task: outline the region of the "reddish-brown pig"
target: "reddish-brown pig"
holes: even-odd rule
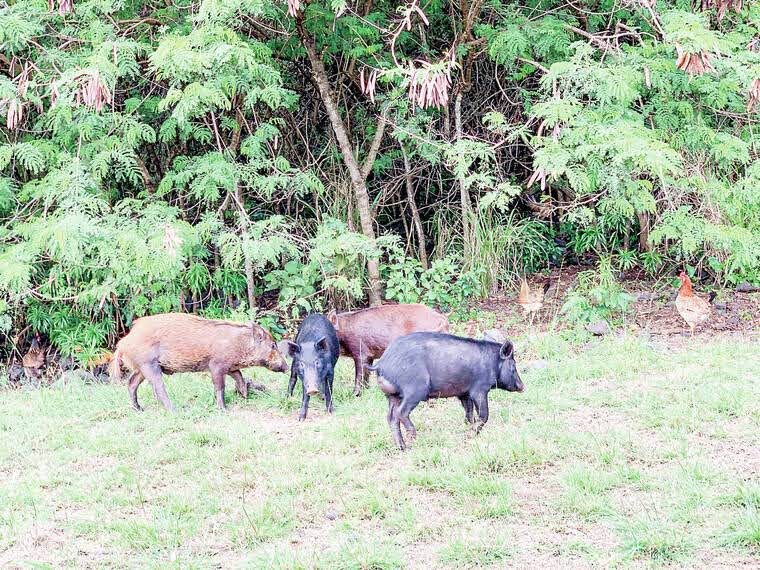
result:
[[[208,371],[211,375],[215,389],[217,406],[224,410],[225,375],[229,375],[235,380],[237,393],[247,399],[249,386],[263,391],[263,386],[245,382],[240,369],[255,366],[263,366],[275,372],[287,372],[287,364],[277,348],[273,337],[264,329],[255,323],[237,323],[228,321],[204,319],[196,316],[179,313],[168,313],[139,318],[134,322],[130,332],[118,342],[111,366],[111,379],[120,380],[122,364],[133,372],[128,381],[128,387],[131,403],[135,409],[141,410],[137,397],[137,388],[146,377],[151,383],[156,397],[168,411],[173,411],[173,406],[167,394],[161,374]]]
[[[393,304],[342,313],[330,312],[327,316],[336,329],[340,343],[342,355],[351,357],[355,364],[355,396],[360,395],[362,382],[367,386],[368,376],[367,366],[380,357],[391,343],[397,338],[415,332],[448,332],[449,323],[445,316],[421,304]]]

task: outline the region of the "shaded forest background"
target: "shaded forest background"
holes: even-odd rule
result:
[[[470,298],[513,286],[519,277],[562,264],[589,264],[608,291],[620,270],[661,277],[680,267],[716,286],[760,281],[760,164],[757,160],[760,124],[760,6],[741,0],[673,0],[383,1],[155,0],[13,0],[0,3],[0,323],[4,358],[38,332],[63,355],[92,363],[141,315],[182,309],[211,317],[255,318],[278,333],[303,311],[360,306],[386,299],[458,309]],[[625,305],[621,297],[608,294],[606,303]]]

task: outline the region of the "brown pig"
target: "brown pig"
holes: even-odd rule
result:
[[[273,337],[264,329],[255,323],[238,323],[220,320],[210,320],[182,313],[169,313],[139,318],[134,322],[130,332],[118,342],[111,366],[111,379],[120,380],[122,364],[133,371],[127,383],[131,402],[135,409],[141,410],[137,397],[137,388],[146,377],[151,383],[156,397],[168,411],[173,411],[173,406],[168,397],[162,377],[162,373],[192,372],[209,371],[215,388],[216,402],[220,409],[224,409],[225,376],[230,375],[235,381],[237,393],[247,399],[249,383],[253,388],[263,390],[264,386],[251,384],[244,380],[240,370],[252,366],[263,366],[275,372],[287,372],[287,364],[277,348]]]
[[[367,386],[368,374],[367,366],[380,357],[391,343],[398,338],[414,332],[448,332],[449,323],[445,316],[421,304],[390,304],[339,314],[332,310],[326,317],[334,325],[339,338],[342,355],[351,357],[355,364],[355,396],[360,395],[362,382]]]

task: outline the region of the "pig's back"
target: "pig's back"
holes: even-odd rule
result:
[[[225,321],[211,320],[180,313],[169,313],[138,318],[135,322],[129,334],[120,341],[118,347],[136,363],[156,359],[166,373],[206,370],[211,355],[220,356],[235,351],[240,341],[240,335],[246,331],[245,326]]]
[[[480,374],[491,368],[494,355],[498,354],[499,347],[498,343],[454,336],[446,333],[424,332],[416,332],[401,337],[392,343],[378,363],[383,372],[391,373],[395,370],[408,372],[414,370],[418,373],[423,369],[432,378],[438,378],[465,374],[469,375]]]
[[[350,323],[348,329],[360,336],[376,339],[377,344],[387,346],[396,339],[414,332],[428,331],[433,332],[444,332],[448,330],[448,322],[445,316],[422,304],[400,304],[396,305],[386,305],[365,309],[345,315]]]

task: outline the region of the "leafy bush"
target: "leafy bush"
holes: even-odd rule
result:
[[[572,324],[585,324],[599,320],[612,321],[629,310],[634,298],[623,290],[620,284],[615,278],[611,258],[602,257],[596,270],[583,271],[577,274],[577,283],[567,294],[561,310],[562,314],[566,320]]]
[[[389,256],[389,261],[383,268],[387,283],[386,294],[387,298],[403,303],[421,303],[438,308],[443,311],[459,311],[465,308],[468,300],[482,294],[482,289],[479,272],[474,270],[462,271],[461,266],[457,261],[450,257],[434,260],[429,269],[424,270],[418,261],[404,257],[399,250],[393,249]]]

